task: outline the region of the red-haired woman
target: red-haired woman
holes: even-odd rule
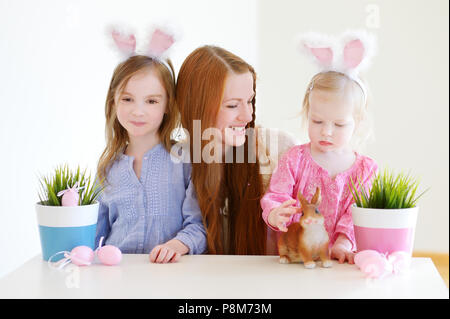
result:
[[[237,56],[219,47],[211,46],[203,46],[193,51],[185,60],[178,75],[176,93],[177,104],[181,114],[181,122],[189,138],[190,159],[192,163],[192,180],[194,184],[207,233],[208,254],[264,255],[277,253],[275,233],[269,229],[262,219],[260,201],[269,183],[271,174],[277,164],[278,159],[284,151],[297,143],[293,137],[281,131],[255,127],[255,104],[256,74],[253,67]]]

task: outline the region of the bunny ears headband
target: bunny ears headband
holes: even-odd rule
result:
[[[308,33],[304,34],[299,37],[299,50],[303,53],[311,58],[316,65],[320,68],[320,72],[334,71],[342,73],[346,75],[360,86],[363,92],[366,101],[367,99],[367,89],[358,76],[359,72],[369,67],[372,58],[375,54],[375,40],[374,36],[364,31],[349,31],[338,37],[329,36],[317,33]],[[309,89],[312,90],[314,83]]]
[[[122,30],[117,27],[110,27],[108,30],[108,35],[113,41],[113,47],[116,49],[123,59],[127,59],[132,56],[139,54],[145,55],[165,65],[173,76],[172,70],[166,61],[168,51],[171,48],[175,41],[175,34],[161,27],[155,27],[150,33],[148,37],[148,42],[145,46],[144,50],[141,54],[136,51],[136,38],[135,34],[129,31]]]

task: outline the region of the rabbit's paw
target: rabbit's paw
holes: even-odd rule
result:
[[[309,261],[311,262],[305,262],[304,264],[305,268],[310,269],[316,268],[315,267],[316,265],[314,261]]]

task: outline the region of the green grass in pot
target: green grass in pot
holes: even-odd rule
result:
[[[372,185],[368,192],[362,185],[361,181],[358,179],[358,188],[352,178],[351,180],[350,191],[351,191],[357,207],[380,209],[394,209],[411,208],[416,206],[417,200],[428,190],[426,190],[416,197],[419,182],[408,174],[403,173],[395,174],[387,169],[380,173],[379,173],[373,178]]]
[[[38,194],[41,204],[47,206],[61,206],[62,196],[56,196],[59,192],[73,186],[78,180],[78,187],[85,187],[79,191],[80,198],[78,205],[89,205],[94,203],[103,189],[101,183],[97,184],[91,180],[91,175],[86,174],[86,168],[83,172],[78,165],[76,170],[70,170],[67,165],[61,165],[56,167],[53,175],[47,177],[42,175],[39,179],[40,187]]]

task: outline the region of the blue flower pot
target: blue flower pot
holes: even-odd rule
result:
[[[36,208],[43,260],[47,261],[55,254],[62,251],[71,251],[74,247],[84,245],[94,249],[97,222],[99,206],[99,202],[89,205],[68,207],[62,206],[44,206],[37,202]],[[64,257],[62,253],[52,258],[52,261],[57,261]]]

